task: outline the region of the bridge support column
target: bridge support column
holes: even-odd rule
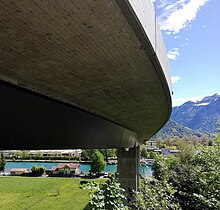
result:
[[[138,190],[139,182],[139,157],[140,148],[138,147],[134,147],[136,148],[122,149],[118,149],[118,166],[117,170],[119,174],[119,181],[121,185],[126,191],[128,194],[132,191],[130,190]],[[129,194],[128,197],[130,197]]]

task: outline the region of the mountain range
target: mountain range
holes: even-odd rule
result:
[[[189,101],[185,103],[180,106],[173,107],[172,113],[169,122],[154,136],[159,137],[166,138],[167,135],[173,136],[177,136],[181,137],[184,136],[195,135],[199,137],[204,133],[208,134],[217,133],[218,124],[220,120],[220,94],[213,94],[215,95],[205,97],[201,100],[195,102]]]

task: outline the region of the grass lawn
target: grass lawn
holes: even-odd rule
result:
[[[79,210],[88,209],[87,205],[89,201],[89,190],[83,190],[79,189],[79,184],[82,179],[76,178],[62,178],[34,177],[0,177],[0,209],[4,210],[31,209],[52,209]]]

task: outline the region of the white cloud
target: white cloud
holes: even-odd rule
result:
[[[154,8],[154,2],[157,0],[151,0],[152,5]]]
[[[188,45],[188,43],[185,43],[180,45],[183,47],[184,47]]]
[[[161,30],[163,30],[168,34],[173,33],[171,34],[176,34],[180,32],[181,30],[186,29],[190,29],[191,25],[190,24],[196,17],[198,12],[201,8],[203,6],[210,0],[175,0],[177,1],[171,0],[154,0],[154,5],[157,5],[158,11],[159,9],[159,14],[158,18],[161,26]]]
[[[180,76],[171,76],[171,78],[172,84],[176,83],[181,79]]]
[[[188,101],[193,101],[193,102],[202,100],[205,96],[195,96],[193,97],[188,97],[174,98],[173,97],[172,102],[173,108],[175,106],[179,106]]]
[[[178,59],[176,58],[180,55],[179,50],[178,48],[173,48],[173,49],[168,51],[167,56],[169,59],[173,60]]]
[[[208,26],[205,25],[203,25],[202,28],[204,29]]]

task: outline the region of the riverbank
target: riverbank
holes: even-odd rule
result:
[[[92,162],[90,161],[84,161],[68,160],[23,160],[19,159],[13,160],[14,159],[9,159],[5,161],[10,162],[35,162],[50,163],[71,163],[69,162],[74,163],[82,163],[89,164]]]
[[[86,160],[88,161],[79,160],[81,161],[71,160],[47,160],[43,159],[41,160],[29,160],[31,159],[27,160],[15,159],[16,160],[12,159],[8,159],[5,161],[10,162],[35,162],[50,163],[77,163],[81,164],[79,163],[86,164],[91,164],[91,161]],[[107,165],[115,165],[117,164],[117,160],[111,160],[107,162]]]
[[[48,170],[49,170],[53,167],[58,165],[60,163],[67,163],[62,161],[60,162],[56,162],[46,161],[48,162],[42,161],[7,161],[6,164],[5,168],[5,172],[10,172],[11,168],[26,168],[30,170],[34,165],[37,166],[43,166]],[[80,171],[84,173],[89,173],[90,169],[91,169],[90,164],[90,162],[86,162],[76,162],[80,164]],[[152,172],[151,167],[141,167],[140,169],[140,173],[143,175],[150,176],[152,175]],[[117,164],[113,165],[106,165],[105,168],[103,172],[115,173],[117,170]]]

